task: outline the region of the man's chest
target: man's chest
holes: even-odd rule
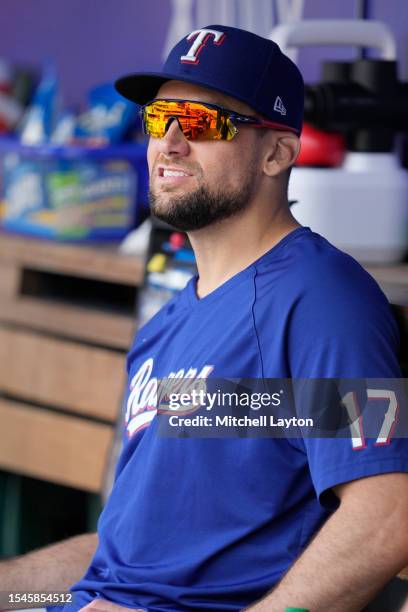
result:
[[[233,317],[221,317],[219,312],[209,316],[190,315],[173,321],[156,329],[142,329],[129,356],[128,365],[129,372],[125,418],[127,431],[130,436],[148,425],[156,414],[158,405],[163,398],[163,388],[179,389],[183,384],[188,385],[189,381],[198,380],[203,381],[210,377],[219,379],[244,377],[258,378],[262,376],[260,356],[250,312],[244,310]]]

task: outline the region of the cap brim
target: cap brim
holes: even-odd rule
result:
[[[136,73],[119,78],[114,85],[119,94],[127,99],[140,105],[145,104],[155,98],[159,89],[166,81],[173,80],[192,82],[191,80],[184,79],[178,75],[167,73]]]
[[[170,80],[180,81],[207,88],[227,95],[246,102],[246,101],[234,93],[223,87],[217,86],[203,78],[194,78],[190,75],[185,76],[178,74],[160,72],[162,73],[137,73],[124,76],[115,81],[114,85],[119,94],[127,99],[140,105],[145,104],[155,98],[158,91],[163,84]]]

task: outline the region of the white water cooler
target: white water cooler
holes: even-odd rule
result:
[[[402,260],[407,251],[408,241],[408,172],[400,166],[399,158],[395,154],[379,153],[361,153],[351,152],[346,154],[342,166],[335,168],[296,167],[292,171],[289,188],[289,198],[296,201],[292,208],[292,212],[298,221],[325,237],[331,242],[360,261],[367,263],[378,263],[385,264]]]
[[[382,23],[357,20],[317,20],[279,26],[272,31],[271,36],[290,56],[290,48],[314,44],[350,44],[359,47],[377,47],[381,59],[371,60],[361,59],[354,62],[328,62],[323,67],[322,83],[306,87],[305,116],[316,127],[329,133],[337,133],[344,138],[347,150],[343,159],[339,158],[336,168],[331,161],[295,166],[289,184],[289,199],[296,201],[291,210],[299,222],[324,236],[332,243],[364,263],[383,264],[401,261],[408,252],[408,171],[401,166],[400,159],[395,150],[396,133],[408,131],[408,85],[398,81],[395,42],[389,30]],[[321,160],[325,159],[325,133],[321,134],[321,145],[317,129],[313,148],[321,151]],[[305,151],[309,146],[309,130],[306,128],[303,142]],[[326,159],[330,158],[329,147]]]

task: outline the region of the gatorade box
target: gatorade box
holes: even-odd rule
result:
[[[146,217],[148,209],[147,193],[148,187],[148,174],[146,160],[146,145],[138,143],[97,148],[78,146],[55,146],[46,144],[34,146],[23,145],[12,139],[1,139],[0,145],[1,180],[0,209],[0,225],[4,230],[28,234],[39,237],[80,242],[120,240]]]

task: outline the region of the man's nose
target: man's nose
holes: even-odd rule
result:
[[[168,127],[166,133],[163,138],[160,139],[158,144],[160,152],[165,155],[188,155],[190,148],[189,142],[185,137],[176,118],[170,118]]]

